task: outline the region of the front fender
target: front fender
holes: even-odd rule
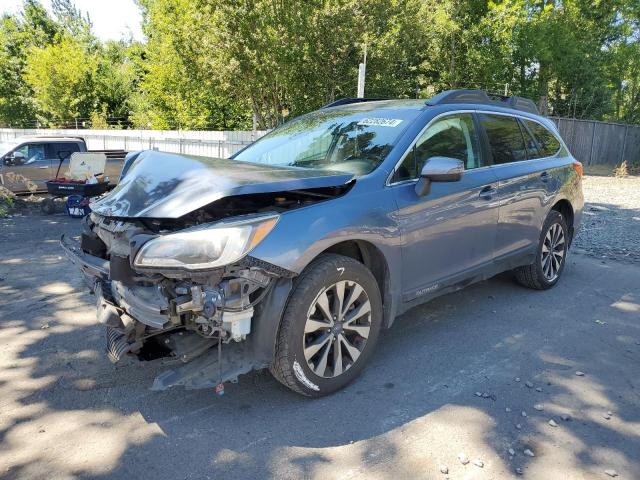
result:
[[[384,298],[389,300],[387,323],[395,316],[397,302],[400,296],[401,272],[401,234],[396,219],[396,203],[391,191],[387,189],[380,189],[370,192],[355,189],[342,197],[284,213],[276,226],[264,240],[249,255],[299,274],[320,254],[336,244],[347,241],[367,242],[379,250],[385,259],[388,273],[387,290],[382,292]]]

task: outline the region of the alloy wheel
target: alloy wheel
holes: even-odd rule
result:
[[[345,280],[337,282],[320,292],[309,309],[303,335],[303,346],[305,358],[310,369],[317,375],[324,378],[334,378],[340,375],[356,363],[365,347],[371,328],[371,305],[368,295],[361,285],[354,281]]]
[[[543,274],[547,281],[551,282],[555,280],[558,276],[564,261],[566,251],[565,236],[562,226],[558,223],[554,223],[550,227],[546,234],[542,245],[541,264]]]

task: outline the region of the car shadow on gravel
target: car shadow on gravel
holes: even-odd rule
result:
[[[254,372],[227,386],[225,397],[216,397],[212,391],[148,391],[158,367],[134,366],[114,367],[103,357],[103,329],[93,323],[93,298],[84,292],[80,277],[65,262],[34,266],[34,258],[56,255],[47,243],[27,256],[18,249],[2,260],[22,258],[27,266],[23,274],[3,275],[2,292],[8,292],[0,313],[2,344],[10,344],[1,378],[2,408],[0,464],[5,478],[45,478],[56,475],[89,478],[155,477],[160,478],[304,478],[355,475],[385,478],[436,477],[440,463],[447,465],[452,475],[461,476],[477,465],[461,465],[458,453],[483,460],[485,470],[504,479],[522,467],[526,473],[559,474],[572,469],[600,474],[607,467],[631,477],[640,471],[639,459],[637,370],[640,350],[638,271],[581,257],[571,259],[562,282],[552,291],[536,292],[518,287],[506,274],[410,310],[382,335],[375,357],[360,379],[333,396],[312,400],[299,397],[278,384],[267,372]],[[23,285],[36,283],[38,295],[25,293]],[[522,454],[528,448],[536,457]],[[569,413],[571,421],[559,418]]]

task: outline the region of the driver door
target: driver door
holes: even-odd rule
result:
[[[497,179],[491,168],[484,168],[479,131],[472,113],[451,113],[436,119],[422,133],[397,169],[391,183],[398,206],[398,217],[402,238],[403,288],[403,300],[407,302],[423,297],[427,298],[442,289],[472,276],[484,268],[491,268],[495,245],[498,219]],[[415,188],[419,173],[426,162],[437,155],[464,161],[465,170],[460,180],[453,182],[432,182],[429,193],[423,196],[418,195]]]
[[[3,176],[5,187],[15,192],[40,191],[46,190],[46,181],[51,179],[50,162],[46,157],[45,144],[41,143],[26,143],[19,146],[3,158]]]

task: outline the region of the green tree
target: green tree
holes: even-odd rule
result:
[[[95,58],[87,52],[83,46],[65,35],[58,43],[41,48],[33,48],[28,56],[25,71],[25,78],[32,89],[42,122],[52,126],[64,125],[74,118],[88,118],[98,105],[98,100],[96,92],[96,69]]]

